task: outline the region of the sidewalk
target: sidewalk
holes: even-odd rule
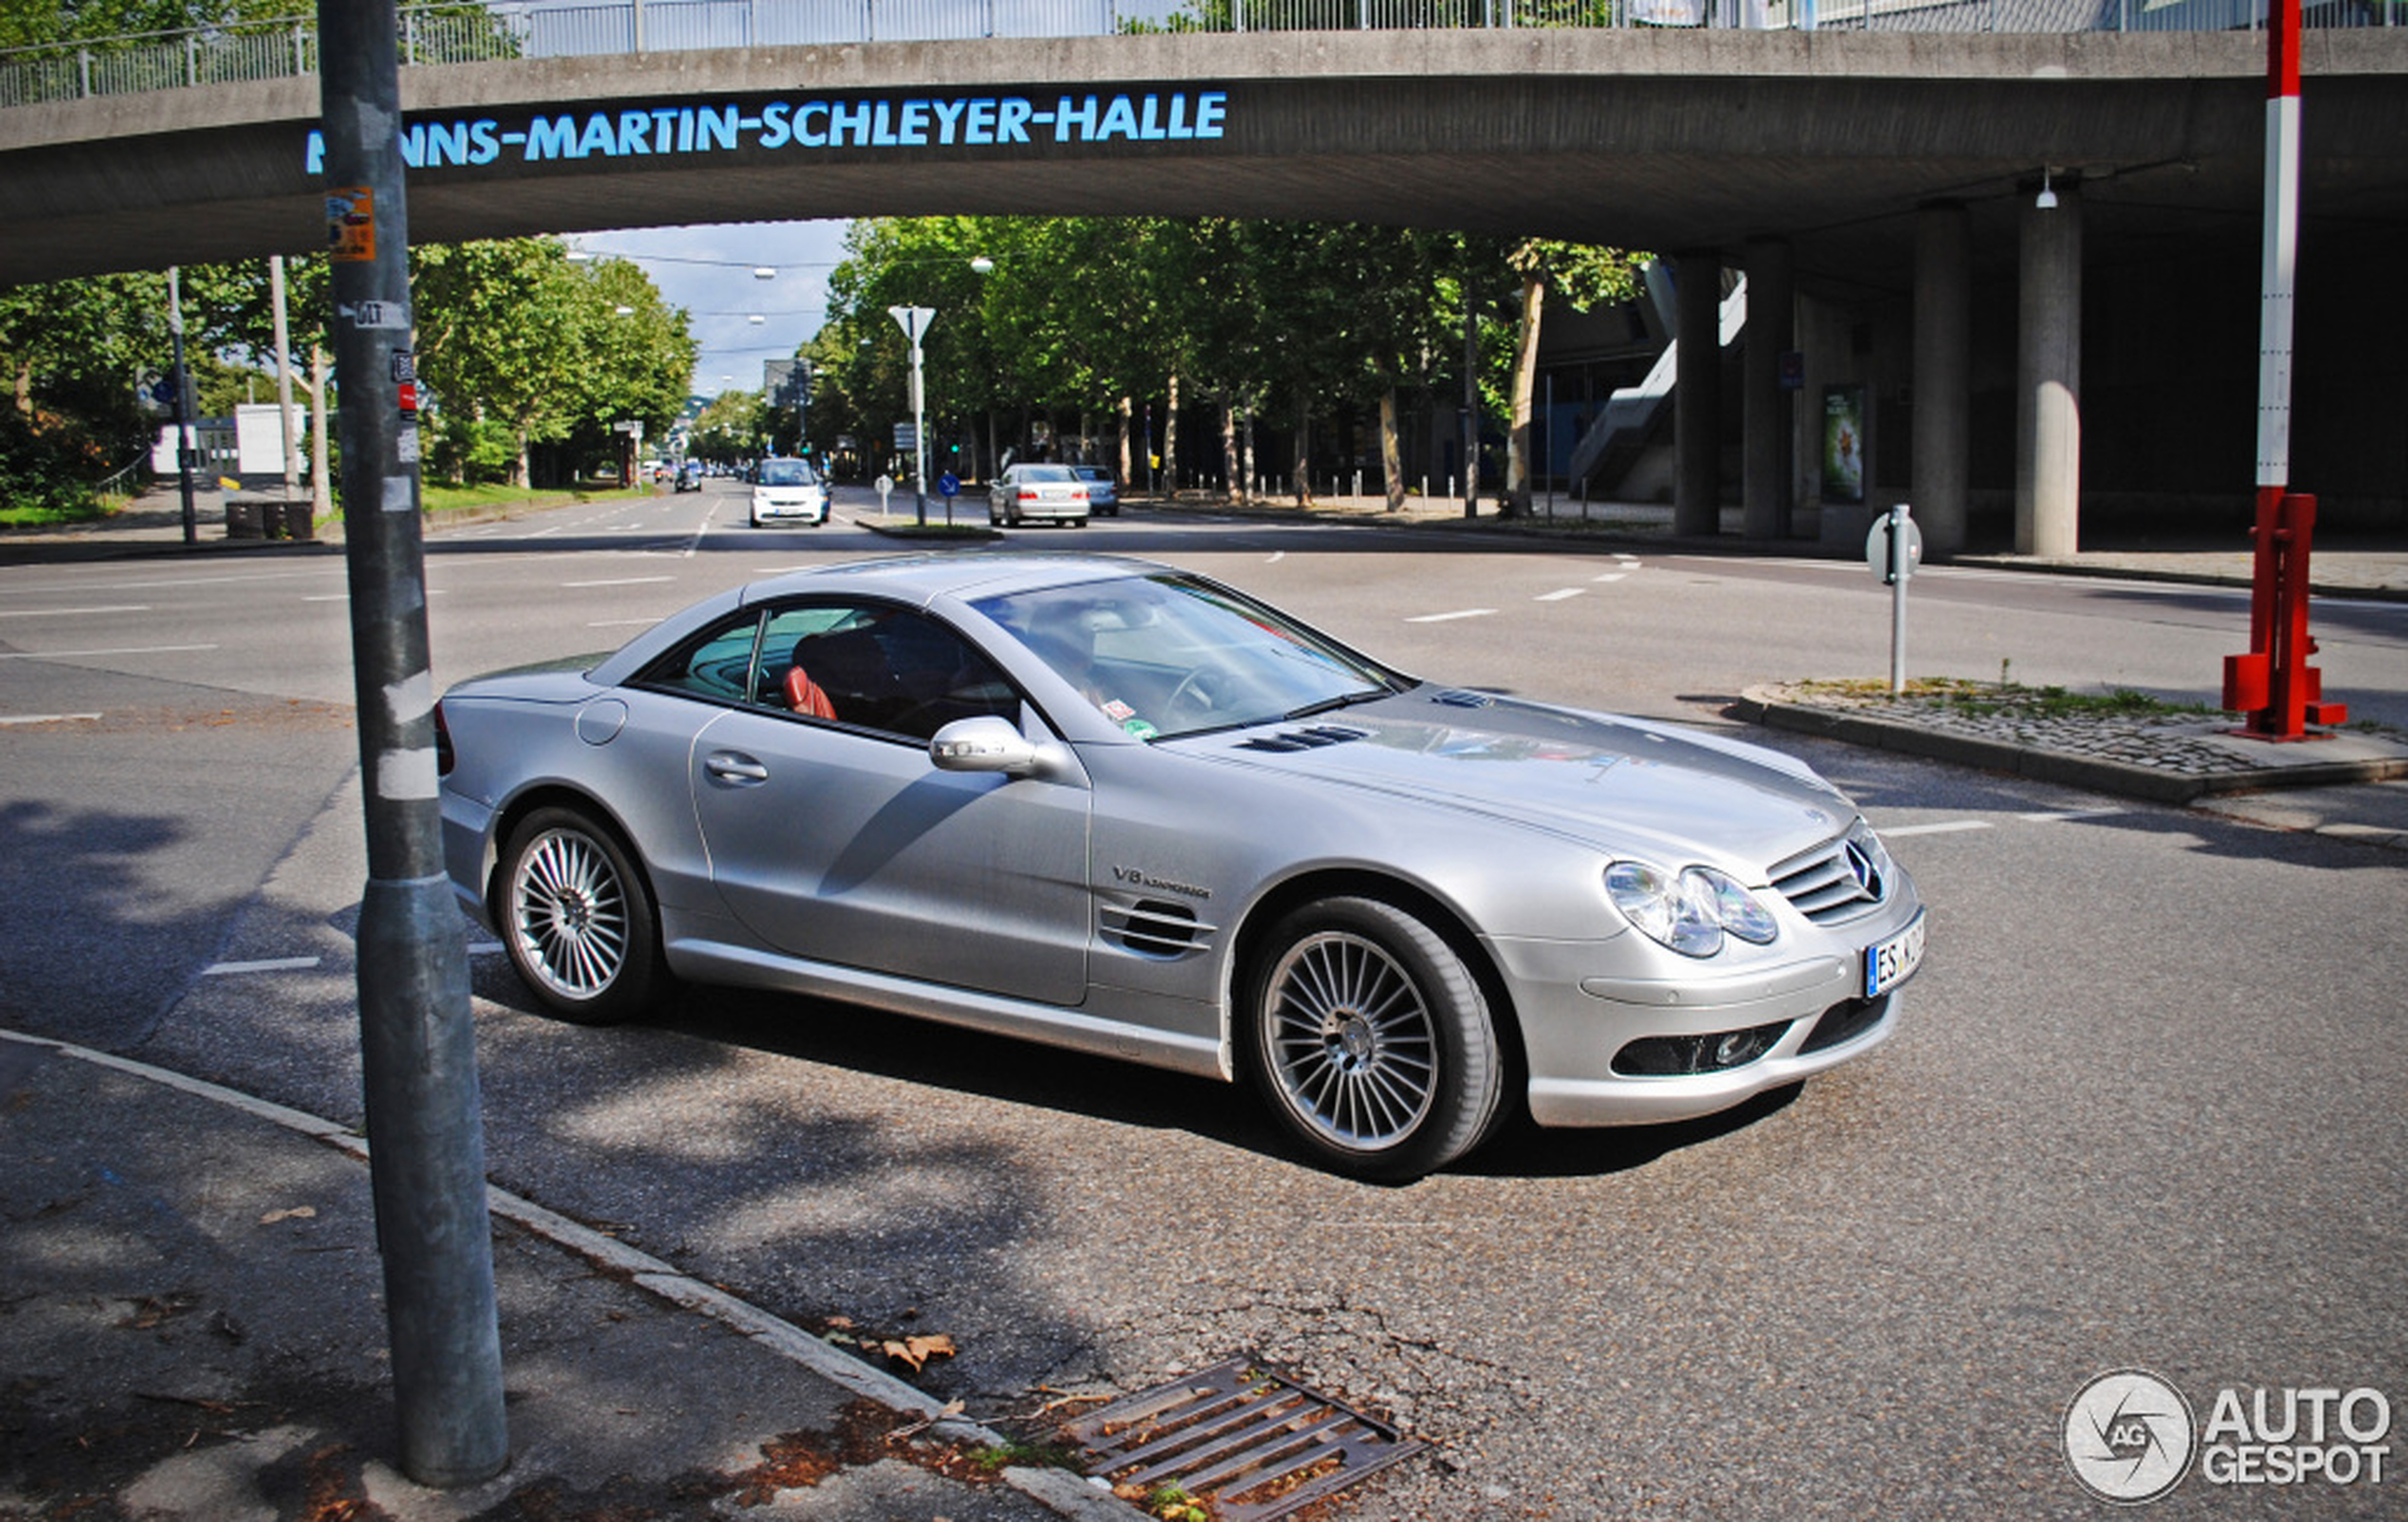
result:
[[[957,1417],[907,1384],[663,1263],[497,1189],[491,1197],[511,1464],[497,1479],[457,1491],[422,1489],[391,1467],[397,1443],[364,1143],[340,1127],[122,1059],[0,1032],[0,1518],[229,1522],[638,1522],[716,1516],[876,1522],[1133,1522],[1138,1511],[1064,1470],[1001,1466],[1000,1436]]]

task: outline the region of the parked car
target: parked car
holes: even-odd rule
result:
[[[1113,474],[1104,468],[1095,466],[1073,466],[1074,473],[1086,486],[1091,513],[1095,516],[1118,517],[1117,486]]]
[[[662,622],[611,655],[465,681],[436,709],[447,865],[462,902],[496,931],[536,999],[568,1021],[598,1023],[642,1016],[677,979],[780,989],[1254,1085],[1302,1150],[1328,1167],[1373,1180],[1410,1180],[1468,1153],[1521,1108],[1544,1127],[1673,1121],[1716,1111],[1862,1055],[1891,1034],[1925,941],[1917,889],[1849,800],[1799,761],[1738,741],[1413,679],[1229,587],[1168,566],[1100,557],[956,554],[830,565],[722,593]]]
[[[1086,523],[1090,508],[1088,488],[1068,465],[1021,462],[1010,465],[990,486],[990,524],[1016,526],[1023,522],[1045,521],[1082,526]]]
[[[753,527],[777,523],[799,523],[817,527],[829,520],[831,504],[830,489],[810,462],[799,458],[772,457],[759,462],[753,470],[750,521]]]

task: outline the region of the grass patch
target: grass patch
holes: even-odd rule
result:
[[[128,507],[134,500],[131,496],[113,495],[94,500],[82,500],[63,505],[56,502],[45,504],[23,504],[0,505],[0,527],[54,527],[103,520]]]
[[[502,513],[534,510],[600,501],[647,499],[654,493],[649,484],[625,488],[590,482],[568,487],[533,488],[501,484],[457,486],[422,482],[420,491],[422,511],[429,517],[468,512]]]

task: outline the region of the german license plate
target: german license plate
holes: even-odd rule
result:
[[[1863,966],[1863,990],[1866,999],[1876,998],[1900,984],[1914,973],[1923,958],[1925,935],[1925,914],[1920,911],[1912,922],[1898,933],[1865,949]]]

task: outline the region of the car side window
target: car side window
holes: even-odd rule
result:
[[[639,679],[647,685],[679,690],[723,701],[743,702],[748,697],[760,620],[758,614],[749,614],[718,628],[654,665]]]
[[[938,620],[911,610],[874,604],[815,604],[771,613],[762,632],[754,702],[803,716],[923,742],[955,719],[985,714],[1018,720],[1020,697],[999,671],[962,638]]]

